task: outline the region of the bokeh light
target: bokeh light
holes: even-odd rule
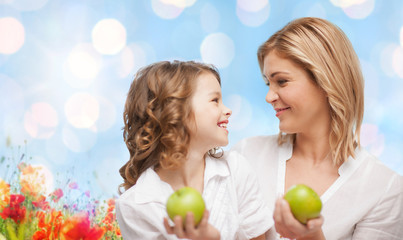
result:
[[[24,125],[25,129],[31,137],[41,139],[45,139],[49,138],[53,135],[58,124],[58,116],[56,111],[49,103],[43,102],[39,102],[31,105],[30,110],[25,114],[24,121]]]
[[[252,108],[248,100],[244,98],[241,96],[234,94],[235,95],[231,95],[226,98],[226,102],[228,102],[228,106],[232,111],[232,115],[231,117],[229,126],[231,131],[233,130],[238,131],[243,129],[247,127],[250,123],[252,119]]]
[[[238,17],[243,24],[247,26],[253,27],[257,27],[261,25],[266,22],[269,17],[270,13],[270,6],[267,0],[266,1],[262,0],[254,0],[251,5],[248,5],[248,1],[244,0],[238,0],[238,2],[236,12]]]
[[[68,99],[65,105],[65,114],[67,119],[71,125],[77,128],[89,128],[93,126],[99,117],[99,103],[97,99],[93,96],[88,93],[82,92],[73,95]]]
[[[25,33],[24,26],[16,19],[12,17],[3,17],[5,18],[0,18],[0,53],[3,54],[12,54],[16,52],[23,46],[25,39]]]
[[[207,36],[203,41],[200,47],[201,56],[203,61],[207,63],[214,64],[218,68],[224,68],[229,66],[234,57],[235,53],[235,47],[232,39],[223,33],[215,33]]]
[[[200,17],[200,22],[201,26],[205,32],[209,33],[216,32],[220,24],[220,14],[218,10],[213,5],[209,3],[205,3],[205,4],[201,10]]]
[[[354,5],[359,5],[365,2],[367,0],[330,0],[330,2],[334,5],[338,7],[345,8],[350,7]]]
[[[80,130],[70,128],[70,127],[65,126],[62,130],[62,136],[63,142],[67,147],[67,148],[73,152],[77,153],[86,152],[88,151],[96,144],[97,140],[97,134],[94,132],[90,130],[86,129],[78,129]]]
[[[11,2],[11,6],[20,11],[35,11],[40,9],[44,7],[48,2],[48,0],[14,0],[12,1]]]
[[[331,1],[334,5],[342,8],[346,15],[353,19],[363,19],[367,17],[373,12],[375,5],[375,0],[331,0]]]
[[[403,78],[403,47],[401,46],[400,46],[396,48],[395,49],[393,53],[392,60],[392,65],[395,72],[400,78]]]
[[[66,78],[66,81],[72,86],[76,88],[80,88],[87,87],[91,84],[97,75],[101,68],[102,62],[102,58],[94,49],[90,44],[79,44],[75,46],[68,56],[67,63],[68,68],[73,75],[79,79],[71,78]]]
[[[268,0],[237,0],[237,7],[238,7],[244,11],[251,12],[256,12],[260,11],[264,8],[269,4]]]
[[[393,57],[395,49],[397,49],[399,45],[391,43],[387,44],[385,44],[382,48],[379,57],[379,63],[384,73],[385,74],[390,77],[392,77],[396,75],[393,65]]]
[[[403,48],[403,25],[400,30],[400,44]]]
[[[176,18],[183,12],[184,8],[185,7],[178,7],[178,6],[166,3],[165,2],[164,4],[165,0],[151,0],[152,8],[155,14],[161,18],[164,19],[172,19]]]
[[[115,123],[117,114],[116,108],[114,104],[111,101],[104,97],[100,97],[98,98],[99,108],[99,116],[95,124],[95,128],[97,132],[104,132],[111,128]]]
[[[172,5],[177,7],[180,8],[184,8],[192,6],[196,1],[197,0],[159,0],[163,3],[168,5]]]
[[[103,19],[96,24],[92,31],[92,40],[94,47],[99,53],[109,55],[113,55],[119,52],[125,47],[126,43],[126,29],[118,20],[114,19]]]

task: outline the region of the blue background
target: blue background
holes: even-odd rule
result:
[[[6,156],[0,166],[0,177],[7,179],[23,153],[30,158],[24,160],[44,167],[49,170],[49,187],[65,187],[70,182],[78,182],[78,191],[84,192],[89,190],[94,197],[104,198],[117,195],[117,185],[122,182],[117,170],[127,161],[129,156],[122,137],[122,114],[126,95],[133,77],[139,67],[161,60],[196,60],[216,64],[221,74],[224,103],[234,111],[229,126],[230,146],[245,137],[264,134],[276,134],[278,130],[278,121],[270,105],[265,102],[265,95],[268,90],[261,77],[256,57],[257,47],[277,30],[294,18],[308,16],[326,18],[340,27],[350,39],[360,59],[365,79],[365,112],[362,133],[362,145],[387,165],[403,175],[403,0],[384,1],[366,0],[348,1],[290,0],[284,1],[253,0],[223,1],[203,0],[178,1],[172,0],[68,0],[0,0],[0,40],[0,80],[0,156]],[[8,40],[9,47],[5,47],[4,39]],[[18,26],[10,30],[6,26]]]

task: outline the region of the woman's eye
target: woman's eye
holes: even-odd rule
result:
[[[284,85],[287,81],[288,80],[281,79],[276,82],[280,85]]]
[[[217,102],[218,104],[219,99],[217,98],[212,99],[213,102]]]

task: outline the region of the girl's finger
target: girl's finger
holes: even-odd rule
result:
[[[168,219],[165,217],[164,216],[163,223],[165,228],[168,234],[172,234],[174,233],[173,229],[174,228],[170,226],[168,222]]]

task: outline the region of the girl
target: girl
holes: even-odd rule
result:
[[[257,180],[246,161],[235,153],[218,159],[214,149],[228,144],[228,133],[227,126],[231,111],[222,103],[220,76],[213,67],[199,63],[174,61],[156,63],[139,70],[130,88],[124,111],[124,139],[130,153],[130,159],[119,171],[125,182],[121,185],[125,190],[116,203],[117,219],[124,239],[175,239],[180,238],[203,239],[262,239],[263,235],[273,224],[258,188]],[[190,186],[200,191],[206,203],[206,211],[199,226],[193,227],[193,215],[188,212],[184,230],[181,218],[177,216],[172,227],[168,223],[165,205],[168,198],[172,193],[185,186]]]

